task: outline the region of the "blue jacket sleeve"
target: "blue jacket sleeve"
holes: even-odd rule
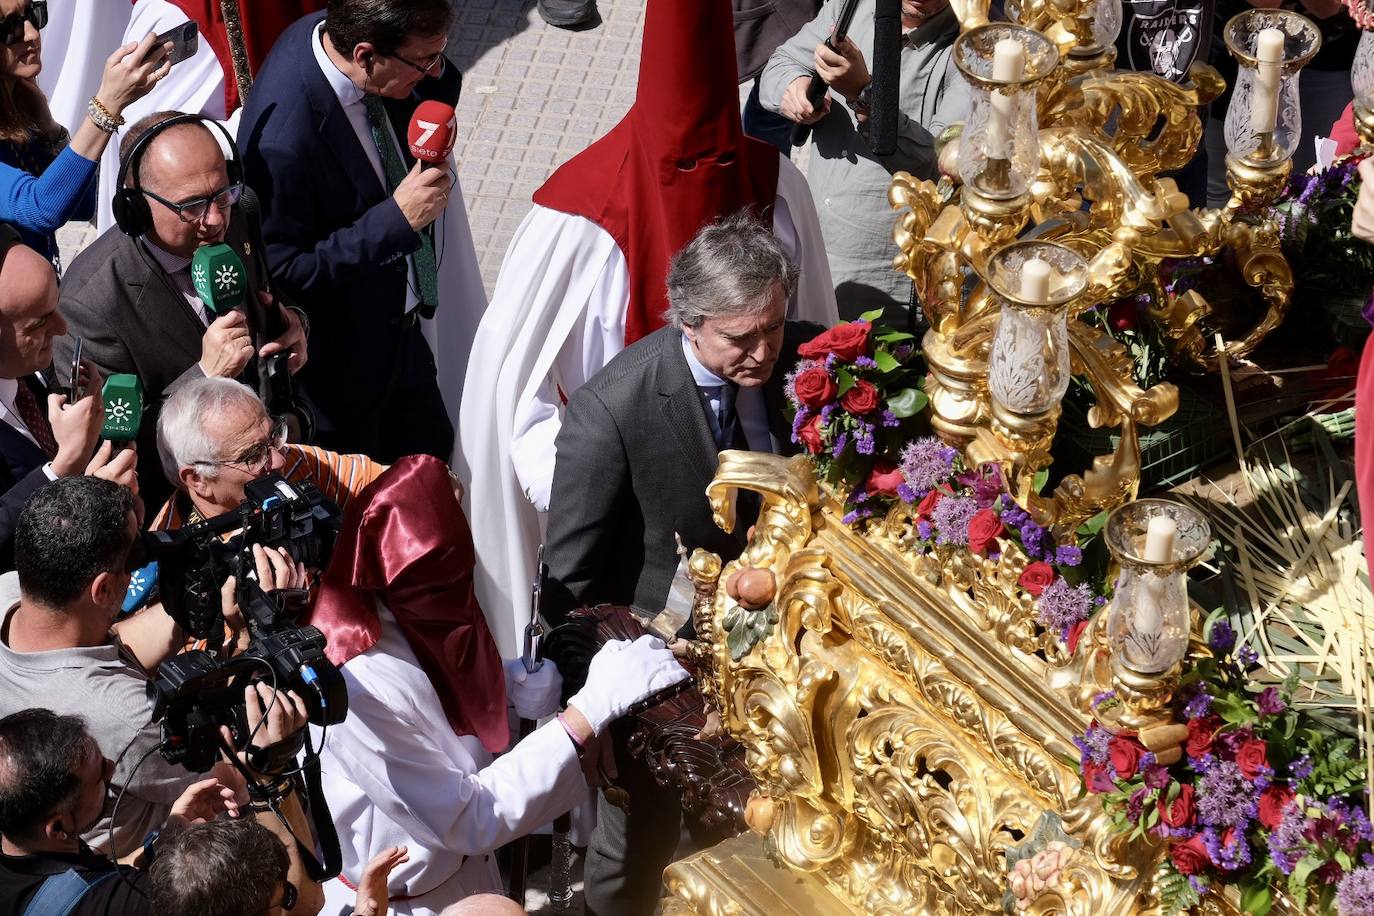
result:
[[[0,163],[0,221],[9,222],[35,233],[51,234],[86,207],[93,209],[98,163],[84,158],[67,146],[38,178],[14,166]]]

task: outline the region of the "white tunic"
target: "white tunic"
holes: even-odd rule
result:
[[[439,698],[390,612],[379,605],[382,625],[379,643],[342,666],[350,700],[345,722],[327,729],[322,757],[323,789],[340,838],[344,877],[355,886],[367,861],[391,845],[408,845],[410,859],[390,874],[391,912],[397,916],[433,916],[454,902],[477,892],[503,892],[493,850],[534,830],[586,799],[587,787],[573,744],[557,720],[551,720],[494,762],[475,736],[457,737],[447,723]],[[351,914],[356,894],[337,878],[325,883],[325,914]],[[318,745],[320,730],[312,725],[312,738]]]
[[[467,377],[455,461],[468,482],[467,495],[478,561],[476,580],[477,595],[500,651],[507,657],[519,654],[529,613],[529,591],[553,474],[556,440],[566,399],[623,349],[629,290],[626,262],[613,238],[590,220],[535,205],[519,227],[506,254],[487,315],[479,326]],[[838,321],[833,287],[813,201],[805,178],[791,161],[782,156],[772,224],[776,235],[801,268],[798,290],[789,304],[788,316],[830,325]]]
[[[47,97],[54,120],[74,133],[86,115],[87,104],[99,88],[107,58],[123,43],[120,37],[128,11],[127,3],[104,0],[60,0],[49,4],[49,22],[42,32],[42,58],[44,66],[38,77],[38,84]]]

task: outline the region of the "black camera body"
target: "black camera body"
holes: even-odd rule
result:
[[[191,636],[206,639],[209,649],[177,654],[160,665],[152,688],[155,698],[154,721],[161,721],[163,757],[197,772],[209,769],[219,757],[220,726],[227,726],[240,748],[251,741],[244,704],[244,688],[261,680],[282,691],[294,690],[305,702],[311,723],[324,726],[342,722],[347,713],[347,689],[341,673],[325,656],[326,638],[317,628],[296,626],[293,618],[305,601],[292,602],[293,593],[267,593],[248,573],[254,569],[252,546],[281,547],[310,568],[321,569],[328,561],[338,529],[341,512],[310,483],[290,483],[277,474],[249,482],[244,503],[235,511],[173,531],[154,533],[149,554],[160,562],[160,591],[164,608]],[[231,657],[222,652],[224,622],[219,591],[228,575],[236,576],[236,599],[251,635],[248,650]],[[280,756],[293,757],[298,746],[278,748]],[[223,533],[240,529],[232,538],[222,539]]]

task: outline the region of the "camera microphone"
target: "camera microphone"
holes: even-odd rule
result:
[[[434,100],[427,100],[418,105],[411,119],[408,131],[408,144],[412,156],[422,164],[422,168],[440,167],[448,158],[456,142],[456,114],[453,106]]]
[[[141,383],[136,375],[124,373],[110,375],[104,382],[101,395],[105,419],[102,429],[102,438],[118,443],[132,442],[137,436],[141,421],[143,408]]]

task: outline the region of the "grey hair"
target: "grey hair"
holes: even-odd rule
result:
[[[669,305],[665,317],[676,328],[697,327],[708,318],[754,314],[765,309],[774,286],[782,284],[784,300],[789,300],[797,286],[799,268],[769,228],[763,225],[746,209],[704,227],[673,258],[666,281]]]
[[[236,406],[248,407],[266,417],[266,411],[256,393],[246,385],[233,379],[208,377],[195,380],[180,388],[164,403],[158,419],[157,438],[159,453],[164,472],[173,485],[179,485],[179,470],[184,467],[195,467],[202,476],[213,479],[218,474],[218,467],[213,462],[221,460],[220,445],[205,432],[204,418],[225,412]]]

